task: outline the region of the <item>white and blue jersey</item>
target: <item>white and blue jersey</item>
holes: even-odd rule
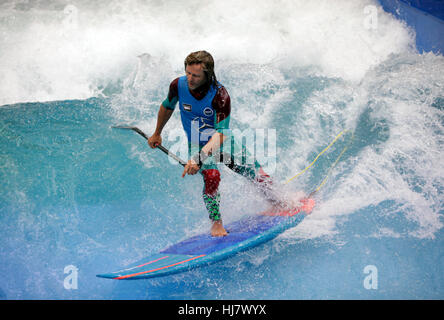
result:
[[[215,132],[215,111],[212,105],[212,102],[216,94],[219,87],[211,86],[205,96],[200,100],[196,99],[189,91],[186,75],[179,78],[178,85],[178,99],[182,123],[185,132],[190,143],[194,144],[205,145]]]

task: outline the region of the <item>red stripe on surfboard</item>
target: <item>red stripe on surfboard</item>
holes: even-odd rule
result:
[[[270,212],[266,212],[262,213],[263,215],[272,216],[292,216],[300,212],[301,210],[301,208],[299,208],[289,211]]]
[[[133,268],[136,268],[144,266],[158,261],[169,257],[170,256],[165,256],[160,258],[159,258],[155,260],[142,264],[135,267]]]
[[[166,266],[150,270],[136,273],[128,275],[117,277],[113,279],[124,279],[132,277],[139,275],[153,272],[164,269],[174,266],[190,261],[194,260],[201,257],[205,256],[205,254],[201,255],[182,261]]]

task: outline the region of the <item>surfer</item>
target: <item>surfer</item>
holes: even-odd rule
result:
[[[240,146],[233,140],[233,136],[229,134],[229,127],[231,106],[230,97],[225,87],[217,81],[214,69],[214,61],[211,55],[205,51],[197,51],[188,55],[184,61],[185,69],[185,76],[177,78],[170,83],[168,96],[160,105],[155,132],[148,140],[149,147],[154,148],[162,142],[161,134],[164,127],[170,118],[178,102],[182,124],[188,139],[188,146],[190,159],[185,166],[182,176],[191,175],[201,172],[204,184],[203,191],[203,199],[212,223],[211,232],[212,236],[226,236],[227,232],[223,225],[220,210],[220,193],[218,189],[220,182],[220,173],[216,165],[219,162],[223,161],[231,170],[244,176],[259,186],[270,200],[271,179],[256,160],[251,163],[236,163],[233,155],[240,147],[245,153],[245,146]],[[224,141],[232,143],[233,147],[231,155],[221,152]]]

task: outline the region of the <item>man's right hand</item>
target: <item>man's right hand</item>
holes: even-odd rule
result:
[[[160,135],[154,134],[148,139],[148,144],[151,148],[155,148],[162,143],[162,139]]]

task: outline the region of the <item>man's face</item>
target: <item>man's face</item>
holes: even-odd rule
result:
[[[187,65],[185,69],[186,74],[187,78],[188,86],[191,90],[194,90],[199,87],[207,81],[206,76],[203,70],[203,68],[202,64],[193,64],[191,65]]]

